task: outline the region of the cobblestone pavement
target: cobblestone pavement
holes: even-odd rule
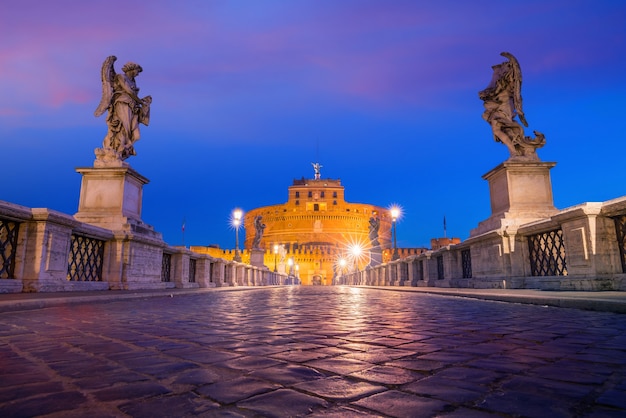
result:
[[[403,292],[343,287],[287,287],[208,292],[202,294],[81,304],[2,313],[0,317],[0,417],[103,417],[268,416],[359,417],[363,416],[406,417],[626,417],[626,315]]]

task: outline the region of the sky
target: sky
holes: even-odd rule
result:
[[[471,230],[491,215],[488,183],[481,177],[509,157],[506,146],[493,140],[491,128],[482,118],[483,104],[477,94],[491,81],[491,66],[505,61],[500,52],[511,52],[520,63],[523,77],[522,94],[529,137],[534,129],[546,135],[546,145],[537,152],[542,161],[558,163],[551,171],[555,207],[561,209],[591,201],[605,201],[626,195],[625,145],[626,77],[626,0],[431,1],[405,0],[172,0],[96,1],[74,0],[0,0],[0,120],[1,200],[29,207],[47,208],[69,214],[77,213],[81,176],[74,169],[93,166],[95,148],[100,147],[107,130],[105,118],[93,116],[101,97],[100,67],[107,56],[117,55],[116,72],[129,60],[140,64],[144,70],[136,79],[142,95],[153,96],[150,126],[141,126],[141,139],[135,146],[137,154],[126,161],[151,182],[143,188],[143,221],[153,226],[169,245],[213,245],[234,249],[235,234],[229,222],[233,208],[249,209],[286,202],[293,179],[313,178],[312,161],[321,163],[321,178],[341,179],[347,201],[388,207],[395,203],[404,209],[397,226],[398,247],[427,247],[433,237],[446,236],[467,239]]]

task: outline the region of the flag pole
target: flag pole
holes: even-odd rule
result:
[[[182,223],[182,228],[181,226],[182,232],[182,246],[185,247],[185,225],[186,221],[184,216]]]

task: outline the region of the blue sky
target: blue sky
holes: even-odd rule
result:
[[[3,178],[0,199],[30,207],[45,207],[73,215],[77,211],[81,177],[74,168],[93,166],[94,148],[99,147],[106,132],[105,117],[93,117],[101,95],[100,67],[107,55],[117,55],[117,72],[127,60],[141,64],[144,70],[136,80],[142,94],[153,96],[151,122],[136,145],[137,155],[126,161],[151,182],[144,188],[143,220],[161,233],[170,245],[182,244],[181,221],[186,220],[185,244],[234,247],[234,233],[228,223],[233,208],[248,209],[285,202],[293,178],[313,177],[312,161],[322,163],[322,178],[340,178],[348,201],[388,206],[395,202],[405,209],[398,227],[398,246],[427,246],[431,238],[443,236],[443,216],[447,221],[447,235],[467,239],[470,230],[490,215],[488,183],[480,177],[509,157],[505,146],[493,141],[490,126],[481,117],[483,106],[477,95],[491,79],[491,66],[504,61],[499,52],[508,51],[516,56],[522,67],[524,109],[529,125],[527,136],[535,129],[546,134],[546,146],[538,151],[541,160],[558,162],[551,172],[555,205],[560,209],[584,202],[609,200],[626,194],[624,113],[626,108],[626,1],[532,0],[522,2],[464,1],[303,0],[299,1],[69,1],[1,0],[0,5],[0,154]]]

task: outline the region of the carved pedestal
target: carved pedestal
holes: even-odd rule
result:
[[[370,249],[370,261],[367,267],[372,268],[378,266],[383,263],[382,262],[382,250],[380,246],[377,246]]]
[[[510,227],[516,230],[519,225],[550,216],[557,211],[553,203],[553,197],[549,170],[557,164],[553,162],[506,161],[483,176],[489,183],[491,206],[492,213],[490,217],[479,224],[478,228],[471,231],[470,238],[491,231]]]
[[[265,251],[261,249],[252,249],[250,252],[250,265],[261,268],[267,268],[264,264],[264,257]]]
[[[142,196],[142,187],[150,181],[129,167],[99,167],[95,168],[79,168],[75,170],[83,176],[82,180],[78,211],[75,216],[77,220],[113,230],[120,229],[130,221],[141,222]]]
[[[173,282],[165,283],[161,281],[163,250],[165,246],[160,233],[154,231],[153,227],[144,223],[141,219],[142,199],[142,188],[149,180],[142,176],[125,163],[112,166],[104,166],[75,169],[82,177],[78,212],[73,216],[79,221],[113,231],[114,238],[106,243],[107,252],[112,255],[107,258],[103,273],[104,280],[109,282],[110,289],[139,289],[173,287]]]

